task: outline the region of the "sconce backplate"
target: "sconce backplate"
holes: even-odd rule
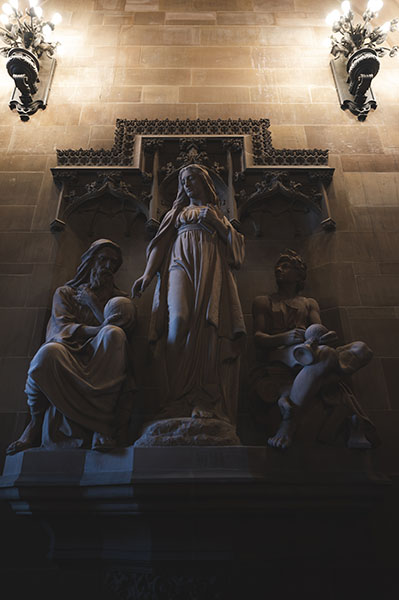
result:
[[[28,104],[24,103],[21,97],[22,95],[19,89],[15,86],[14,90],[10,99],[9,106],[11,110],[16,109],[22,121],[28,121],[31,115],[37,112],[38,109],[46,109],[49,94],[56,65],[56,59],[43,54],[40,60],[40,64],[39,77],[36,83],[37,87],[37,91],[32,97],[32,101]]]
[[[341,107],[344,110],[350,109],[348,110],[357,117],[359,121],[365,121],[370,110],[377,108],[377,103],[374,95],[370,87],[365,93],[365,100],[361,103],[357,102],[355,97],[349,91],[348,74],[346,68],[346,61],[340,58],[339,59],[330,61],[330,65],[333,75]]]

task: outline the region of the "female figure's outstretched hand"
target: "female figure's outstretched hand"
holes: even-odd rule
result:
[[[139,278],[133,283],[131,291],[131,298],[140,297],[141,295],[150,284],[152,279],[153,278],[149,276],[145,274]]]

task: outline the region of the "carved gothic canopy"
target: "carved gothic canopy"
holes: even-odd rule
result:
[[[334,229],[335,224],[329,212],[326,188],[331,181],[334,169],[328,167],[328,150],[315,149],[309,150],[275,149],[272,145],[268,119],[253,120],[149,120],[117,120],[114,146],[109,150],[57,150],[58,166],[52,169],[53,177],[60,190],[57,214],[50,227],[54,231],[62,231],[73,212],[86,213],[88,219],[89,235],[95,235],[96,220],[101,217],[122,220],[125,234],[129,236],[136,220],[141,219],[150,235],[155,233],[164,215],[170,208],[176,195],[178,170],[185,164],[195,163],[204,165],[212,176],[225,216],[239,229],[245,221],[250,225],[246,235],[262,236],[262,219],[286,215],[295,221],[296,234],[309,234],[321,225],[326,230]]]

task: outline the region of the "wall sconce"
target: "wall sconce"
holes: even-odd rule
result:
[[[50,21],[46,21],[42,17],[43,12],[37,0],[29,0],[29,8],[26,8],[24,13],[18,9],[18,0],[10,0],[2,6],[3,12],[0,16],[0,37],[6,45],[0,49],[0,53],[7,58],[6,65],[7,71],[14,81],[15,87],[9,103],[10,109],[16,109],[22,121],[28,121],[30,116],[40,108],[45,110],[55,68],[56,61],[53,55],[58,44],[51,41],[51,36],[56,24],[60,23],[62,19],[60,13],[55,13]]]
[[[342,16],[337,9],[328,14],[326,18],[326,23],[331,26],[334,34],[340,34],[340,40],[335,35],[331,35],[332,46],[331,53],[336,59],[330,62],[342,110],[349,109],[352,114],[356,115],[359,121],[365,121],[370,110],[377,108],[377,103],[370,86],[373,78],[377,75],[380,66],[379,58],[388,53],[392,58],[398,51],[399,47],[395,45],[392,49],[381,46],[389,33],[398,29],[399,18],[394,19],[374,28],[369,23],[376,16],[383,5],[382,0],[369,0],[366,10],[363,15],[363,23],[353,24],[354,14],[351,9],[350,2],[346,0],[341,4]]]

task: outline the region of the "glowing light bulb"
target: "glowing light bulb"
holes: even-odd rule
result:
[[[34,6],[34,12],[36,16],[36,17],[40,19],[42,17],[43,11],[41,7],[40,6],[36,6],[35,8]]]
[[[5,14],[9,16],[13,14],[13,10],[10,4],[6,3],[2,5],[2,9]]]
[[[18,0],[9,0],[9,4],[16,10],[18,9]]]
[[[38,2],[38,0],[29,0],[29,4],[31,8],[35,8],[37,6]]]
[[[381,9],[383,5],[383,1],[381,0],[369,0],[367,7],[368,10],[374,13],[376,13]]]
[[[385,22],[381,27],[380,26],[381,32],[385,34],[389,32],[390,28],[390,21],[387,21],[389,22]]]
[[[50,26],[49,25],[45,25],[42,29],[43,36],[44,36],[47,41],[49,41],[52,35],[52,30]]]
[[[0,20],[3,25],[7,25],[9,23],[9,19],[7,15],[5,14],[1,14],[0,16]]]
[[[350,12],[351,8],[350,2],[348,0],[344,0],[341,5],[341,9],[342,9],[344,15],[346,15]]]
[[[51,19],[51,23],[55,25],[60,24],[62,20],[62,17],[60,13],[54,13]]]
[[[326,17],[325,22],[328,24],[326,25],[332,26],[335,22],[339,20],[340,16],[340,14],[338,10],[333,10],[333,11],[329,13]]]

